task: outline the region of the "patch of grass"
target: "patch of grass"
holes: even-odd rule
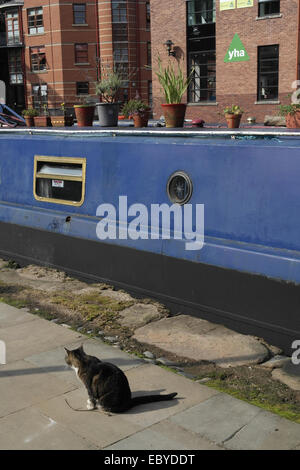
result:
[[[258,384],[254,381],[244,380],[240,377],[230,377],[230,374],[216,372],[211,374],[206,374],[206,377],[214,377],[204,385],[228,394],[251,404],[277,414],[287,419],[300,423],[300,402],[287,397],[293,393],[282,384],[273,380],[263,385]]]
[[[8,296],[3,296],[5,297],[0,297],[0,302],[2,302],[19,309],[22,308],[26,307],[26,303],[24,301],[16,299],[9,298]]]
[[[80,295],[74,295],[67,293],[52,296],[51,302],[55,304],[62,305],[70,310],[78,313],[87,321],[91,321],[100,316],[104,316],[106,320],[113,320],[117,318],[117,313],[133,304],[133,302],[118,301],[96,292],[94,293],[88,293]]]
[[[4,266],[3,264],[3,268],[15,269],[19,269],[21,267],[16,261],[12,260],[8,260],[8,261]]]

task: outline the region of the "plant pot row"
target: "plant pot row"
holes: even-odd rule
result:
[[[68,127],[73,125],[74,121],[72,116],[33,116],[35,117],[29,116],[25,116],[24,118],[26,122],[26,126],[29,127]]]

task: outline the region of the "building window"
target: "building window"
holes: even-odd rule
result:
[[[31,67],[31,71],[36,72],[43,71],[47,70],[46,57],[45,48],[44,46],[40,46],[38,47],[31,47],[30,50]]]
[[[112,22],[115,23],[126,23],[127,21],[127,12],[126,1],[122,0],[124,1],[113,1],[112,4]]]
[[[75,63],[79,64],[82,63],[88,63],[88,44],[86,43],[83,43],[79,44],[75,44]]]
[[[257,96],[258,101],[270,100],[274,100],[278,99],[278,83],[279,61],[279,45],[273,45],[269,46],[262,46],[258,47],[258,98]]]
[[[153,104],[152,84],[152,81],[148,81],[148,103],[151,108]]]
[[[43,16],[43,8],[41,7],[37,7],[39,8],[35,8],[29,9],[27,10],[28,26],[28,34],[39,34],[44,33]]]
[[[150,30],[151,25],[150,8],[150,2],[146,2],[146,29],[149,30]]]
[[[127,42],[125,43],[114,42],[113,44],[114,62],[117,63],[127,63],[128,61],[128,46]]]
[[[261,17],[275,15],[280,13],[280,0],[259,0],[259,4],[258,5],[259,9],[258,16]]]
[[[188,101],[192,103],[209,102],[216,102],[216,36],[215,13],[215,1],[209,0],[191,0],[187,2],[187,41],[188,63],[188,73],[192,72],[192,79],[188,91]]]
[[[44,108],[48,106],[48,101],[47,84],[43,84],[39,85],[32,85],[32,99],[33,107],[38,110],[40,111]]]
[[[207,102],[216,101],[216,56],[215,51],[205,51],[207,52],[191,53],[189,55],[189,69],[193,71],[191,83],[189,89],[189,102]]]
[[[84,3],[73,4],[73,23],[76,24],[86,24],[86,4]]]
[[[8,58],[9,76],[10,84],[22,84],[23,82],[23,74],[22,65],[21,50],[19,49],[10,49]]]
[[[79,95],[88,95],[89,93],[89,82],[76,82],[76,94]]]
[[[216,0],[190,0],[186,3],[188,3],[188,25],[190,26],[202,24],[215,23],[216,19]]]
[[[152,65],[151,47],[151,43],[149,40],[147,43],[147,65],[150,66]]]
[[[20,43],[19,19],[18,11],[16,10],[17,11],[10,12],[6,12],[6,21],[7,41],[7,45],[11,45]]]
[[[128,33],[127,24],[125,23],[115,23],[112,25],[113,39],[114,41],[119,42],[124,41],[128,41]]]

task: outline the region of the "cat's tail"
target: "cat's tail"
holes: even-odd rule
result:
[[[164,395],[152,395],[140,396],[132,398],[130,403],[130,407],[133,407],[138,405],[145,404],[153,402],[169,400],[173,399],[177,394],[177,392],[176,392]]]

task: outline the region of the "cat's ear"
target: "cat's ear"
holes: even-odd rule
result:
[[[79,348],[81,351],[82,352],[84,352],[83,345],[82,343]]]
[[[70,351],[68,349],[64,347],[64,348],[67,353],[68,355]]]

